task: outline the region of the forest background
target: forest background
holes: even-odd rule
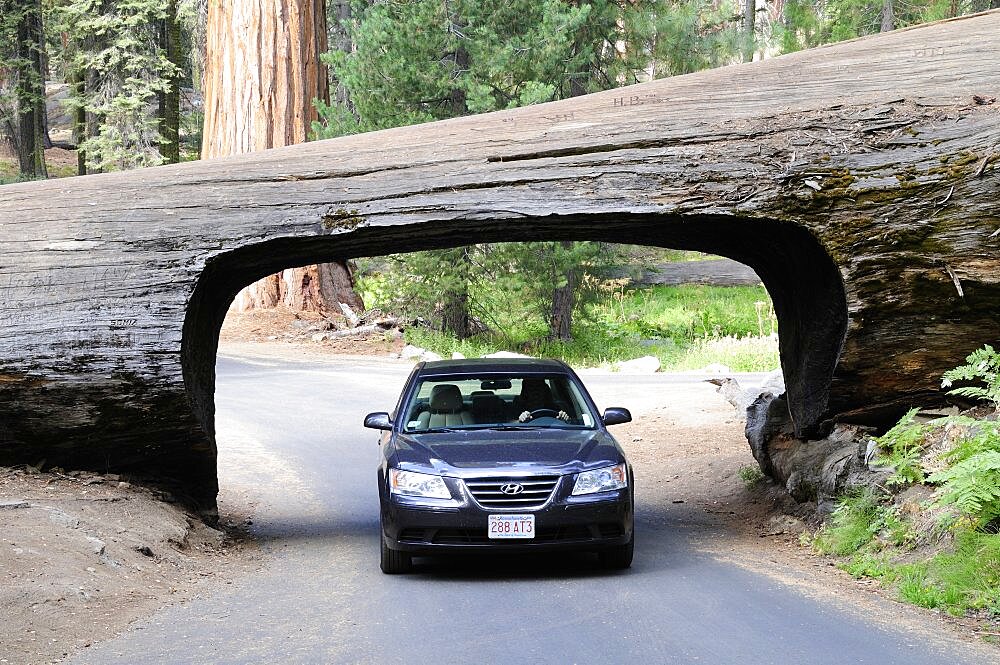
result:
[[[323,53],[317,63],[321,84],[304,92],[313,101],[308,113],[276,121],[301,123],[296,135],[319,139],[541,103],[717,66],[767,58],[805,48],[1000,6],[1000,0],[542,0],[289,0],[276,3],[256,20],[310,27],[318,33],[295,37]],[[294,307],[337,311],[339,302],[387,311],[418,325],[407,326],[409,340],[439,351],[475,355],[500,348],[591,364],[652,353],[669,367],[691,368],[718,361],[740,371],[777,367],[776,322],[764,287],[633,287],[621,270],[658,262],[692,259],[691,253],[584,242],[539,242],[478,245],[368,259],[337,272],[360,296],[297,298]],[[207,0],[0,0],[0,158],[0,183],[138,168],[221,155],[204,111],[219,96],[209,91],[214,54],[241,35],[219,16],[250,13],[250,0],[226,0],[212,7]],[[46,92],[58,87],[71,132],[53,142]],[[273,306],[282,302],[281,279],[270,282],[275,298],[262,298],[264,286],[250,291],[249,306]],[[47,164],[45,152],[54,146],[74,151],[77,163]],[[301,280],[323,283],[323,271],[306,274]]]

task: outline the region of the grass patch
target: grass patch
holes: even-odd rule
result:
[[[743,465],[738,470],[738,475],[748,489],[752,489],[764,480],[765,476],[759,466],[755,465]]]
[[[481,315],[492,331],[462,340],[425,328],[410,328],[406,333],[406,341],[446,356],[457,351],[471,358],[502,350],[539,357],[559,358],[577,366],[597,366],[649,355],[658,356],[665,371],[696,370],[711,364],[723,364],[735,371],[770,371],[780,366],[775,318],[764,287],[657,286],[643,289],[619,289],[598,304],[587,305],[576,323],[572,340],[568,342],[548,340],[545,323],[525,316],[514,302],[497,293],[479,299],[491,303],[488,312]],[[367,306],[377,305],[381,300],[379,280],[360,279],[359,287]]]
[[[954,550],[939,553],[925,563],[903,566],[899,590],[900,596],[909,602],[926,607],[941,608],[953,615],[961,615],[970,610],[985,609],[994,614],[1000,614],[1000,534],[979,532],[964,528],[955,534]]]

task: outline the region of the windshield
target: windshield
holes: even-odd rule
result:
[[[597,419],[587,404],[578,385],[567,375],[536,375],[488,375],[428,377],[421,380],[405,408],[404,432],[416,432],[445,429],[520,428],[556,428],[593,429]]]

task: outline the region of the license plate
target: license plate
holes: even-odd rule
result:
[[[490,539],[533,539],[535,534],[535,516],[531,514],[489,514],[488,533]]]

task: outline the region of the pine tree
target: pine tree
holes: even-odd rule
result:
[[[47,174],[44,152],[46,139],[45,68],[45,38],[41,0],[0,0],[0,132],[17,154],[21,175],[30,178],[45,178]]]
[[[646,48],[639,13],[653,3],[605,0],[512,0],[503,4],[476,0],[390,0],[367,6],[357,6],[348,27],[353,51],[335,50],[325,56],[349,101],[318,106],[323,122],[313,126],[319,137],[329,137],[510,108],[559,99],[639,81],[647,58],[640,55]],[[410,296],[438,314],[442,328],[462,339],[473,331],[469,309],[477,307],[471,296],[472,265],[502,254],[484,247],[417,253],[399,261],[404,273],[416,277]],[[577,255],[577,244],[535,243],[520,247],[525,261],[512,269],[519,274],[534,269],[548,299],[542,313],[552,337],[567,338],[579,275],[567,257]],[[635,41],[637,49],[621,47]]]
[[[70,71],[85,73],[82,84],[75,85],[71,104],[87,114],[87,130],[77,146],[85,153],[89,170],[118,170],[161,164],[164,160],[160,150],[162,141],[158,115],[152,111],[159,95],[174,94],[178,77],[177,66],[171,63],[161,43],[161,27],[167,18],[167,10],[176,6],[163,0],[72,0],[57,9],[61,30],[68,34],[76,47],[71,56]]]

